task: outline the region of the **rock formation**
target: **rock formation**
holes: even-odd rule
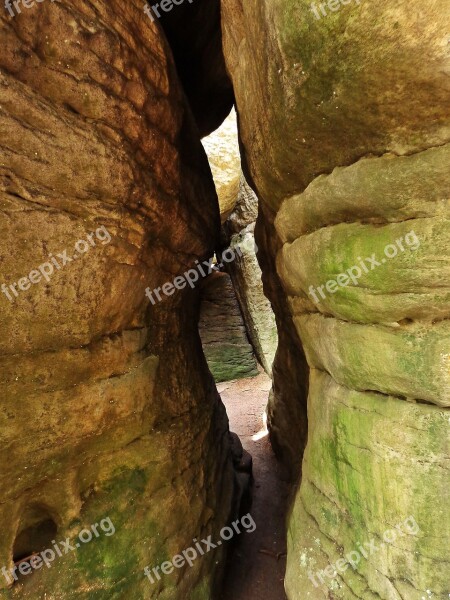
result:
[[[448,407],[450,402],[448,250],[449,244],[449,84],[448,41],[449,9],[436,0],[414,8],[410,2],[344,3],[318,19],[307,0],[291,2],[223,0],[224,49],[236,96],[245,171],[262,204],[256,235],[266,287],[276,312],[280,336],[269,417],[275,447],[292,466],[299,465],[306,436],[305,394],[307,378],[304,351],[310,371],[308,402],[308,443],[303,462],[303,477],[289,520],[286,590],[289,600],[333,598],[398,600],[447,597],[450,526],[445,507],[448,502]],[[380,548],[367,560],[363,557],[351,567],[334,569],[337,562],[373,539]],[[420,530],[399,535],[396,543],[388,543],[383,535],[413,516]]]
[[[245,359],[240,352],[230,354],[230,348],[237,343],[243,350],[247,334],[259,363],[270,375],[277,345],[277,335],[275,319],[269,302],[264,294],[262,282],[262,275],[256,255],[256,246],[254,242],[254,229],[258,211],[258,199],[242,175],[237,130],[236,114],[234,108],[220,128],[202,140],[207,153],[216,187],[223,226],[222,244],[226,251],[238,249],[232,261],[222,260],[224,268],[231,276],[232,288],[221,290],[216,281],[206,293],[208,297],[204,305],[204,317],[199,324],[202,338],[208,342],[204,347],[207,358],[213,373],[218,381],[248,376],[255,371],[252,358],[250,366],[248,353],[244,349]],[[228,330],[235,331],[241,318],[247,331],[231,342],[228,338]],[[213,327],[215,334],[212,339],[206,330],[210,327],[210,317],[217,323]],[[233,294],[232,287],[240,305],[238,305],[230,298]],[[221,286],[226,286],[223,278]],[[212,295],[214,308],[211,307]],[[239,314],[239,307],[243,315]]]
[[[220,0],[170,0],[164,4],[168,10],[159,10],[160,16],[159,23],[163,28],[170,46],[183,89],[188,99],[201,136],[206,136],[218,128],[229,113],[233,104],[233,92],[232,85],[227,73],[222,48],[222,37],[220,17]],[[153,2],[147,3],[153,7]]]
[[[19,282],[19,294],[1,295],[1,356],[0,567],[12,568],[14,559],[52,546],[51,540],[73,539],[79,530],[109,516],[116,534],[102,537],[57,560],[51,568],[41,568],[0,593],[1,598],[209,598],[223,549],[208,554],[191,569],[187,566],[153,584],[143,575],[144,566],[157,566],[193,543],[191,539],[217,535],[236,503],[226,415],[203,357],[197,326],[198,291],[185,290],[153,306],[143,292],[164,284],[199,260],[211,256],[219,234],[219,210],[208,163],[176,73],[168,45],[159,26],[146,18],[138,1],[69,0],[65,2],[43,2],[12,17],[2,13],[0,20],[1,229],[0,252],[2,283]],[[60,261],[51,275],[32,285],[22,279],[45,263],[52,267],[52,257]],[[3,574],[0,587],[9,587]],[[81,254],[73,252],[78,240]]]
[[[255,225],[258,213],[258,199],[241,173],[238,199],[233,211],[224,225],[225,238],[231,249],[239,248],[241,252],[235,252],[236,259],[225,265],[226,271],[230,273],[244,319],[249,337],[259,362],[267,373],[271,375],[278,339],[275,318],[270,303],[264,294],[261,269],[258,262],[254,233]]]
[[[173,4],[161,20],[150,19],[139,0],[15,0],[0,15],[0,304],[0,444],[0,599],[33,600],[37,598],[215,600],[225,562],[223,546],[151,583],[143,569],[161,566],[199,539],[212,538],[248,503],[251,459],[229,432],[226,415],[203,353],[197,322],[203,313],[207,349],[215,349],[213,370],[252,373],[257,368],[240,319],[225,351],[214,348],[214,325],[224,317],[215,300],[222,295],[224,310],[239,313],[234,286],[256,355],[274,380],[267,413],[272,444],[298,485],[289,516],[286,591],[288,600],[448,600],[450,529],[448,479],[450,382],[449,185],[450,132],[448,2],[331,0],[318,5],[307,0],[201,0]],[[235,140],[221,211],[201,139],[221,124],[236,100],[243,171],[252,191],[239,184],[241,167]],[[52,565],[8,579],[13,563],[68,539],[108,518],[115,530],[56,558]],[[173,287],[175,278],[228,245],[251,247],[256,236],[258,264],[252,250],[198,286]],[[272,366],[275,338],[268,302],[261,296],[261,277],[278,327],[278,349]]]
[[[203,145],[208,157],[218,196],[222,223],[226,221],[237,203],[240,189],[241,167],[241,162],[239,150],[237,131],[236,113],[234,108],[220,127],[214,132],[202,140]]]
[[[243,378],[256,376],[258,372],[257,363],[251,346],[248,339],[245,326],[230,276],[226,273],[220,272],[215,272],[205,279],[201,288],[201,297],[199,329],[205,355],[207,362],[216,382],[220,382]]]

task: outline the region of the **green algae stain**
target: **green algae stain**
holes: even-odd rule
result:
[[[203,578],[201,582],[197,585],[191,593],[190,600],[211,600],[211,586],[209,578]]]

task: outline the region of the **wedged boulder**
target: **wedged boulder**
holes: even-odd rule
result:
[[[170,50],[158,25],[150,23],[138,1],[72,1],[38,3],[15,16],[1,15],[0,96],[1,165],[0,170],[0,283],[7,285],[0,297],[1,356],[0,567],[13,568],[13,560],[52,547],[53,540],[75,539],[80,530],[109,517],[116,533],[92,541],[21,578],[13,587],[0,591],[0,598],[206,598],[212,593],[221,551],[208,553],[190,569],[185,566],[151,584],[142,571],[145,566],[155,567],[191,545],[194,537],[216,536],[229,517],[234,501],[234,479],[226,415],[202,354],[197,325],[197,291],[178,293],[153,306],[144,294],[146,287],[156,288],[212,254],[218,238],[220,222],[217,200],[208,164],[175,70]],[[0,587],[9,587],[2,573]]]

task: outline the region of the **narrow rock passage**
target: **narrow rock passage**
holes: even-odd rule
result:
[[[257,525],[255,532],[239,536],[228,564],[221,600],[286,600],[283,584],[286,560],[285,521],[289,487],[282,465],[278,463],[273,453],[267,433],[263,434],[263,416],[272,382],[264,372],[256,377],[218,384],[218,388],[228,413],[231,431],[238,434],[244,447],[253,457],[254,486],[251,513]]]

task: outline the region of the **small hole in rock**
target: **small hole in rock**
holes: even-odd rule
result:
[[[13,561],[16,565],[46,549],[52,547],[51,541],[55,539],[58,529],[56,524],[49,512],[45,507],[34,505],[26,509],[22,516],[13,548]]]

